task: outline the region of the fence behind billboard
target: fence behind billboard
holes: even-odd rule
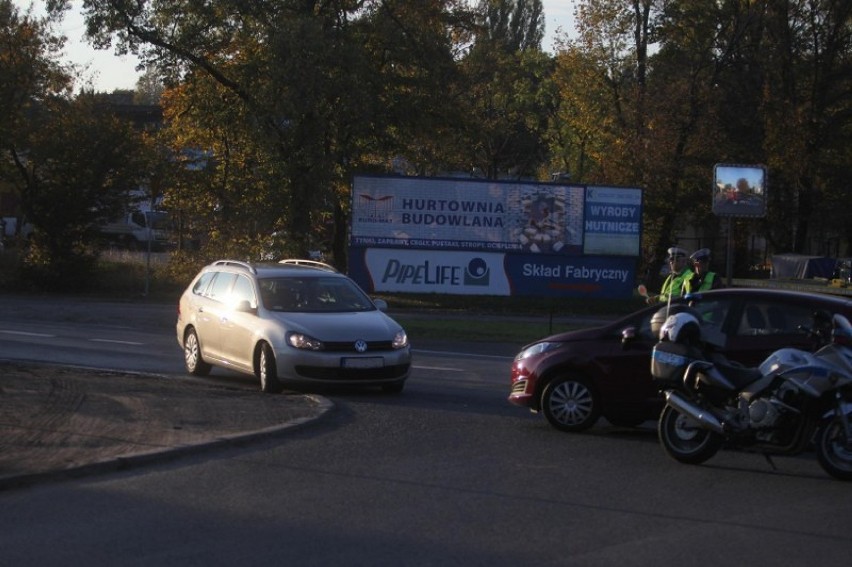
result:
[[[369,292],[443,293],[462,295],[508,295],[629,297],[632,292],[641,240],[642,190],[637,188],[568,185],[547,183],[488,181],[469,179],[381,176],[356,176],[353,185],[350,244],[350,275]]]

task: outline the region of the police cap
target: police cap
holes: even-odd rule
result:
[[[679,247],[673,246],[675,247],[671,247],[667,250],[668,256],[668,261],[679,257],[684,257],[688,256],[688,252],[684,249]]]

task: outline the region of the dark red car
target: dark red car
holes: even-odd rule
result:
[[[544,338],[523,348],[512,364],[510,402],[544,414],[550,425],[564,431],[581,431],[593,426],[601,415],[614,425],[633,426],[658,417],[664,403],[651,381],[650,366],[651,349],[658,339],[652,329],[652,318],[663,306],[651,306],[602,327],[563,333]],[[814,313],[841,314],[852,318],[852,298],[823,294],[752,288],[731,288],[691,295],[691,305],[703,322],[703,332],[713,337],[719,353],[748,366],[756,366],[775,350],[785,347],[813,349],[813,337],[808,331],[814,327]]]

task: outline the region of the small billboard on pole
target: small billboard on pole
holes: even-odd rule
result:
[[[712,210],[715,215],[727,218],[727,244],[726,263],[727,285],[731,287],[733,268],[732,217],[761,218],[766,216],[767,204],[767,179],[766,168],[761,165],[717,164],[714,167],[713,199]]]
[[[766,216],[767,198],[767,182],[766,167],[759,165],[716,164],[714,170],[713,203],[712,210],[717,216],[734,217],[762,217]]]

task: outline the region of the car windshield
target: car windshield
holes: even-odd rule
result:
[[[730,306],[730,299],[713,299],[703,298],[699,301],[694,301],[689,303],[691,310],[699,319],[702,325],[702,332],[706,339],[717,346],[721,346],[720,341],[724,342],[724,337],[722,333],[722,328]],[[657,311],[650,311],[642,318],[639,324],[639,335],[652,340],[659,338],[652,332],[651,319]],[[680,301],[674,305],[681,305]]]
[[[157,230],[167,230],[171,228],[171,221],[169,215],[164,212],[147,212],[146,214],[148,221],[150,227]]]
[[[364,294],[358,286],[346,278],[338,277],[276,277],[260,279],[259,283],[263,305],[267,310],[290,312],[353,312],[374,310],[375,308],[369,297]]]

